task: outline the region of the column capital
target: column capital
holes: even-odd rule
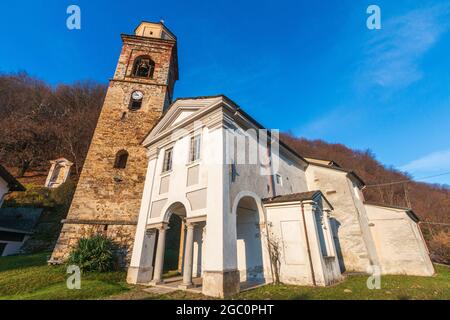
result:
[[[194,229],[194,227],[195,227],[197,223],[195,222],[185,221],[185,225],[187,229]]]
[[[164,231],[169,229],[169,225],[168,223],[165,223],[161,224],[159,227],[158,225],[158,230],[162,231],[163,229]]]
[[[169,229],[169,224],[167,222],[163,222],[161,223],[149,225],[147,226],[148,230],[152,230],[156,231],[156,230],[160,231],[164,231]]]
[[[203,222],[206,223],[206,215],[201,215],[203,216],[186,217],[185,216],[184,221],[187,225],[189,223],[198,224]]]

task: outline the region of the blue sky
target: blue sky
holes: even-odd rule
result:
[[[165,21],[167,26],[178,36],[179,48],[180,78],[174,94],[178,97],[225,93],[267,127],[279,129],[312,139],[319,138],[331,142],[339,142],[356,149],[371,149],[384,164],[408,171],[417,178],[450,172],[450,0],[387,0],[255,1],[88,1],[80,0],[62,1],[23,1],[2,1],[0,5],[0,28],[2,43],[0,54],[0,72],[25,71],[53,84],[92,79],[105,83],[112,77],[121,47],[120,33],[131,33],[141,20]],[[81,7],[81,30],[67,30],[66,25],[66,9],[71,3]],[[366,28],[367,6],[375,4],[381,8],[382,30],[370,30]],[[450,174],[424,181],[450,184]]]

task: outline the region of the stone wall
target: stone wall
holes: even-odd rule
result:
[[[128,263],[131,253],[143,190],[147,164],[146,150],[141,146],[141,142],[158,121],[172,96],[173,87],[177,77],[176,54],[176,41],[132,36],[121,36],[124,43],[114,77],[110,82],[103,106],[68,215],[53,253],[51,260],[57,262],[64,261],[79,238],[103,232],[121,247],[121,256]],[[143,54],[150,56],[155,61],[155,71],[152,79],[144,79],[131,77],[134,59]],[[144,95],[142,106],[138,111],[129,111],[131,93],[139,89]],[[126,150],[129,154],[126,169],[114,169],[116,153],[121,150]]]
[[[62,229],[57,245],[53,253],[52,259],[62,261],[66,259],[67,255],[70,251],[69,249],[75,246],[80,238],[86,238],[100,234],[106,236],[114,241],[117,246],[117,252],[119,259],[118,263],[122,267],[127,266],[131,257],[131,249],[133,244],[136,227],[135,225],[118,225],[94,224],[92,222],[89,224],[83,224],[65,223]]]

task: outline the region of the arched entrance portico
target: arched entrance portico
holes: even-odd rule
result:
[[[185,212],[184,208],[180,207],[178,211],[174,211],[170,216],[168,220],[168,227],[166,232],[165,247],[164,258],[163,271],[165,274],[168,273],[175,275],[182,272],[182,265],[184,246],[184,228]]]
[[[158,235],[156,242],[155,265],[152,285],[159,285],[164,283],[163,272],[172,272],[175,277],[179,276],[178,273],[182,274],[182,281],[171,281],[171,283],[177,283],[181,289],[187,289],[193,287],[193,266],[194,244],[197,240],[196,233],[202,233],[203,226],[202,222],[194,219],[187,218],[187,211],[185,205],[180,202],[176,202],[168,207],[163,217],[163,222],[157,225]],[[196,264],[200,258],[196,256]],[[197,266],[196,274],[199,268]]]

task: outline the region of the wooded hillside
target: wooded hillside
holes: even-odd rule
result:
[[[14,173],[19,177],[23,177],[28,170],[37,171],[49,169],[49,161],[62,156],[74,162],[74,172],[78,175],[83,164],[102,104],[106,89],[104,85],[86,82],[69,85],[60,85],[54,88],[41,81],[22,73],[15,75],[0,75],[0,162],[7,167],[16,169]]]
[[[20,178],[28,172],[37,172],[42,171],[46,174],[49,167],[48,161],[60,157],[64,157],[74,162],[75,179],[80,173],[101,108],[106,90],[106,86],[100,84],[84,82],[71,85],[60,85],[55,88],[24,73],[15,75],[0,75],[0,162],[7,167]],[[331,144],[318,140],[312,141],[286,134],[281,138],[300,154],[306,157],[334,160],[343,167],[354,171],[369,185],[364,191],[366,199],[386,204],[402,206],[411,206],[425,223],[421,225],[435,260],[450,263],[450,232],[448,226],[439,223],[450,223],[450,189],[441,186],[415,182],[406,174],[387,167],[377,161],[374,154],[369,151],[359,151],[350,149],[340,144]],[[395,183],[400,181],[408,183]]]

